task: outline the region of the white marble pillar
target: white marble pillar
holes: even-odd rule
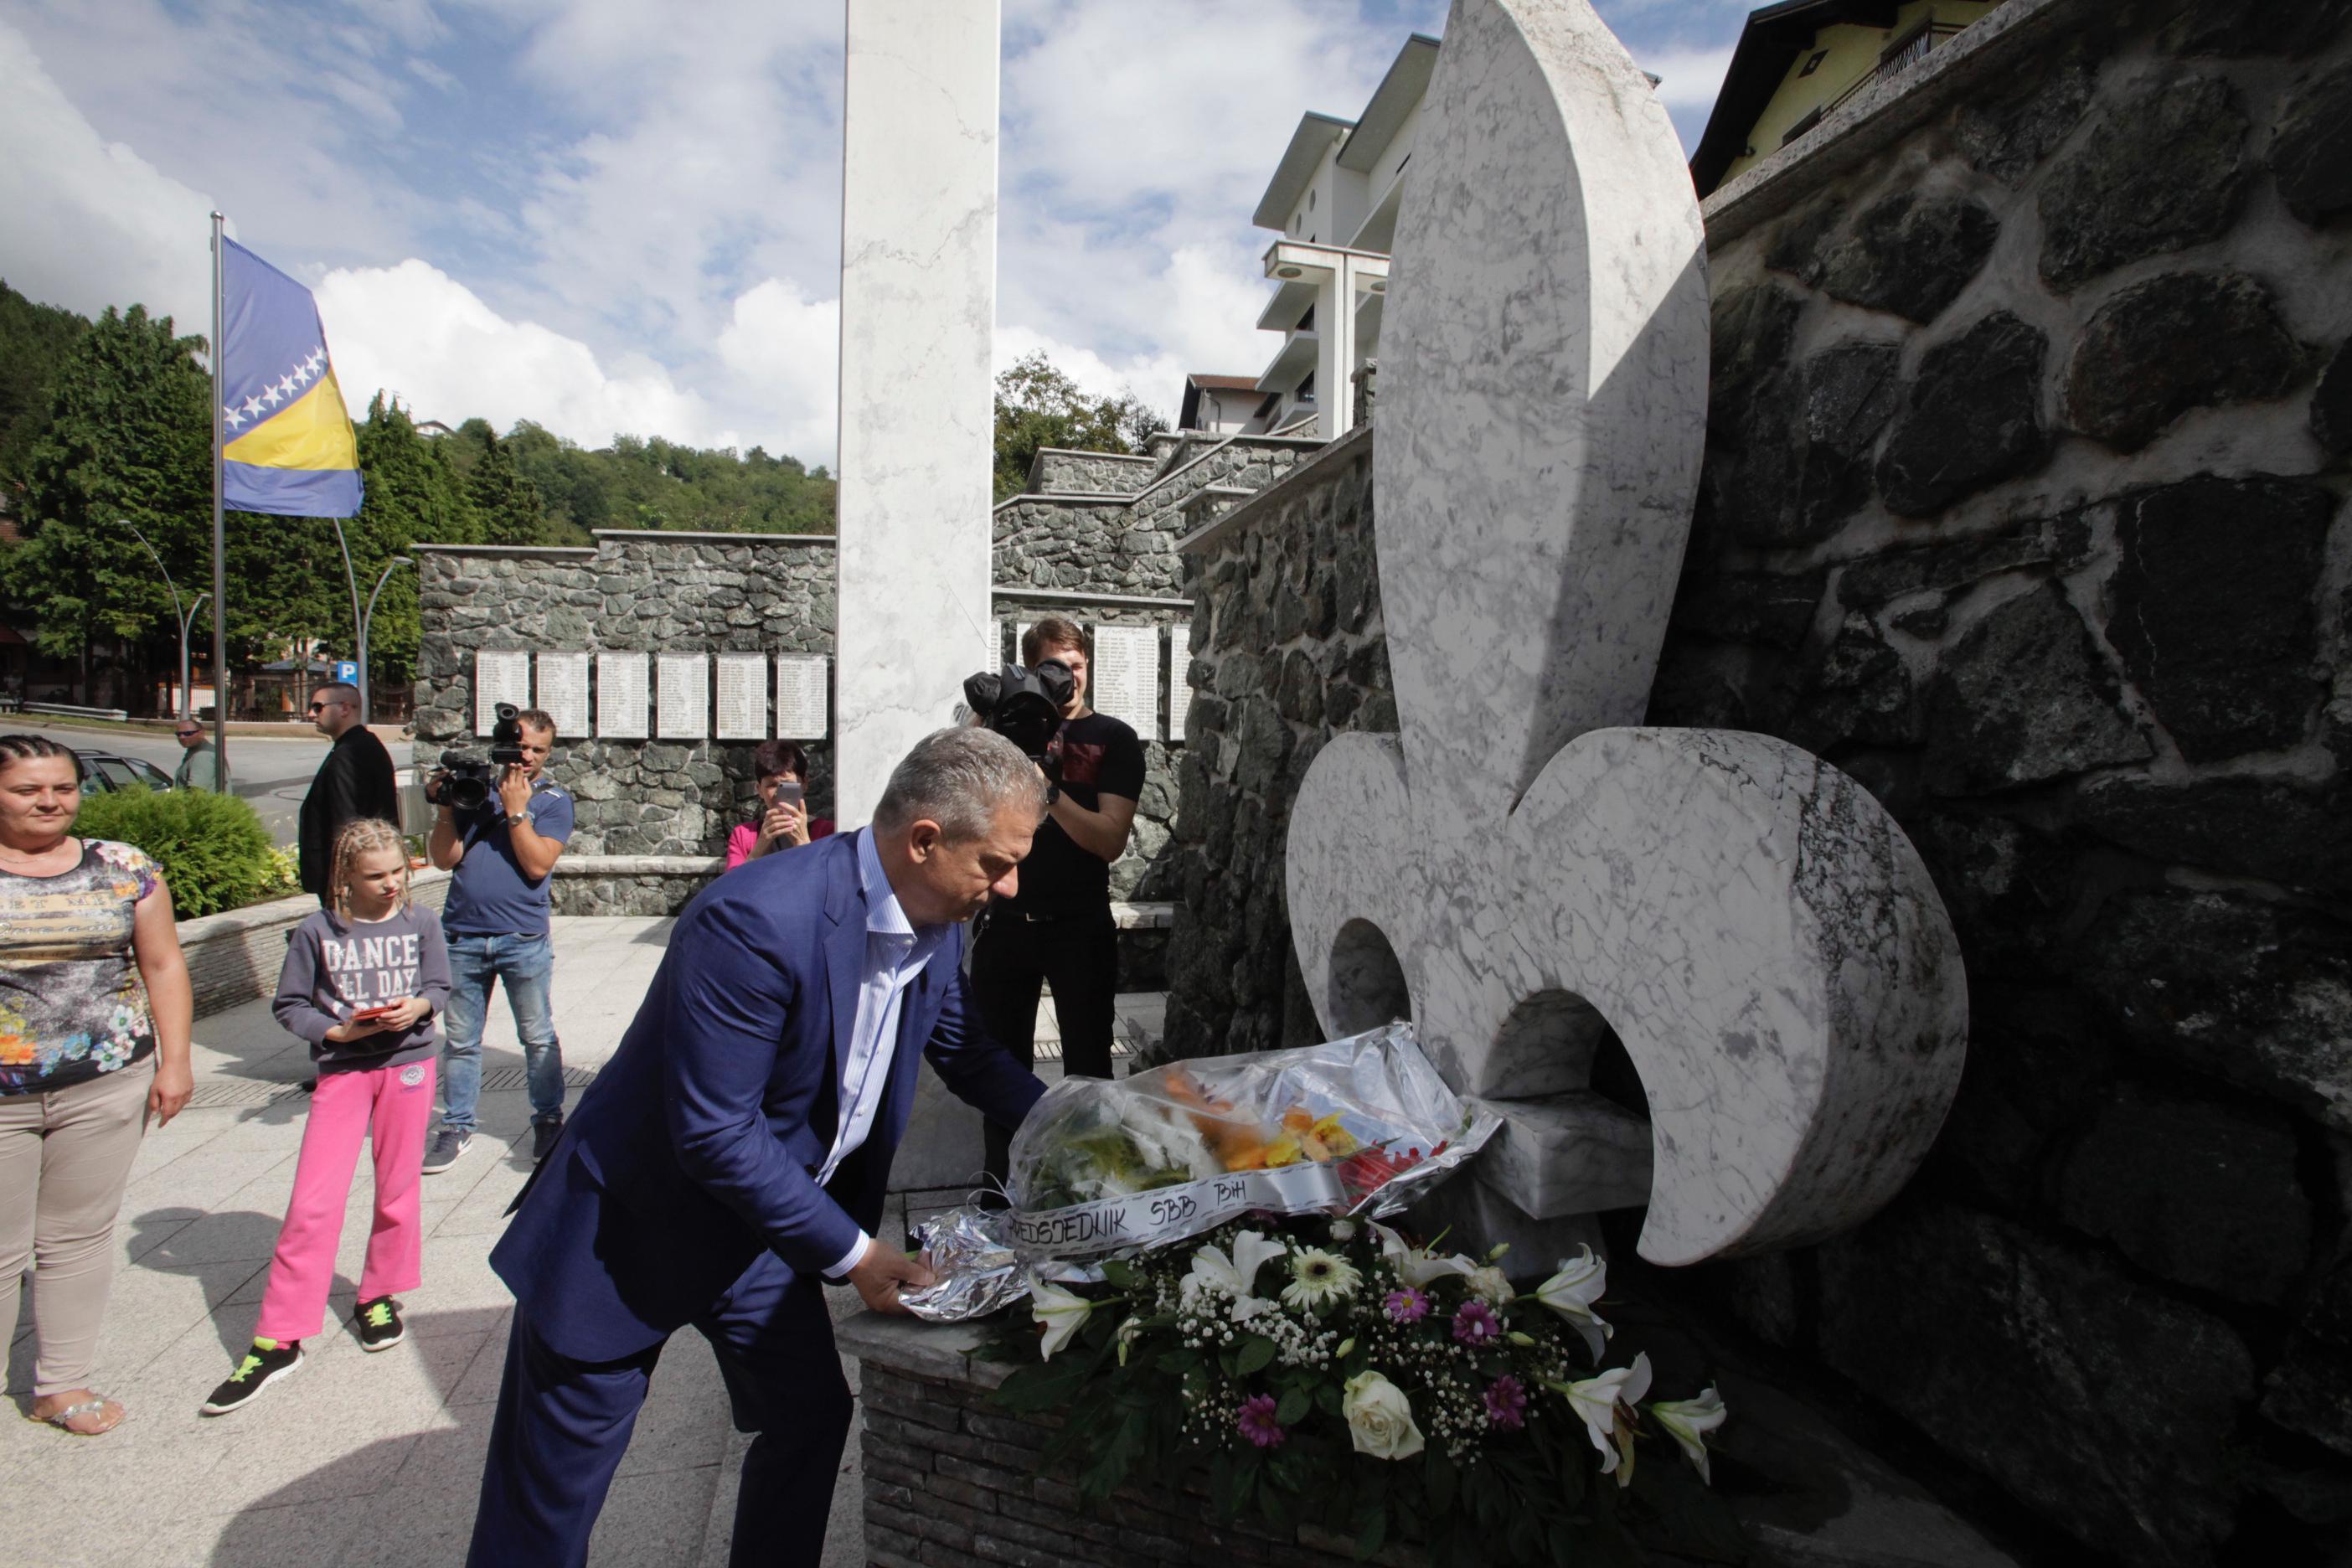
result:
[[[994,314],[1000,33],[999,0],[847,0],[836,622],[836,817],[845,827],[868,821],[892,769],[919,737],[947,723],[991,620],[992,338]]]

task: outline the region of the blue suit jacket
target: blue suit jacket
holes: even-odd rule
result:
[[[903,995],[891,1070],[867,1139],[821,1188],[815,1179],[835,1136],[841,1065],[848,1054],[866,947],[866,915],[854,834],[841,834],[730,871],[693,900],[672,931],[667,954],[619,1049],[579,1102],[563,1140],[490,1256],[535,1331],[557,1352],[582,1361],[612,1361],[645,1349],[712,1308],[764,1250],[803,1275],[826,1269],[880,1221],[890,1164],[915,1100],[918,1056],[928,1056],[950,1090],[1011,1129],[1044,1090],[982,1027],[962,972],[963,930],[954,927]]]

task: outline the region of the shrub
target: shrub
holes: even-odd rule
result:
[[[191,918],[240,906],[278,891],[279,873],[269,835],[254,808],[243,799],[207,791],[180,790],[158,793],[131,789],[85,795],[74,829],[78,836],[126,842],[144,851],[160,864],[179,917]]]

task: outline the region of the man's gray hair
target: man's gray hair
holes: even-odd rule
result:
[[[918,819],[938,822],[947,841],[959,844],[984,836],[1003,806],[1012,804],[1043,816],[1046,784],[1038,767],[1012,741],[985,729],[963,727],[940,730],[921,739],[894,770],[873,817],[877,833],[902,833]]]

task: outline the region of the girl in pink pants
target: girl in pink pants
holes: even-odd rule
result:
[[[348,824],[337,839],[329,882],[330,908],[308,918],[291,940],[274,1004],[275,1016],[289,1031],[310,1042],[319,1076],[252,1347],[201,1408],[209,1415],[236,1411],[303,1363],[301,1342],[322,1331],[346,1207],[362,1137],[373,1143],[375,1209],[354,1311],[356,1335],[366,1351],[384,1351],[405,1333],[394,1296],[420,1285],[422,1156],[435,1098],[436,1018],[451,992],[447,952],[437,919],[409,903],[406,844],[392,824],[365,819]]]

